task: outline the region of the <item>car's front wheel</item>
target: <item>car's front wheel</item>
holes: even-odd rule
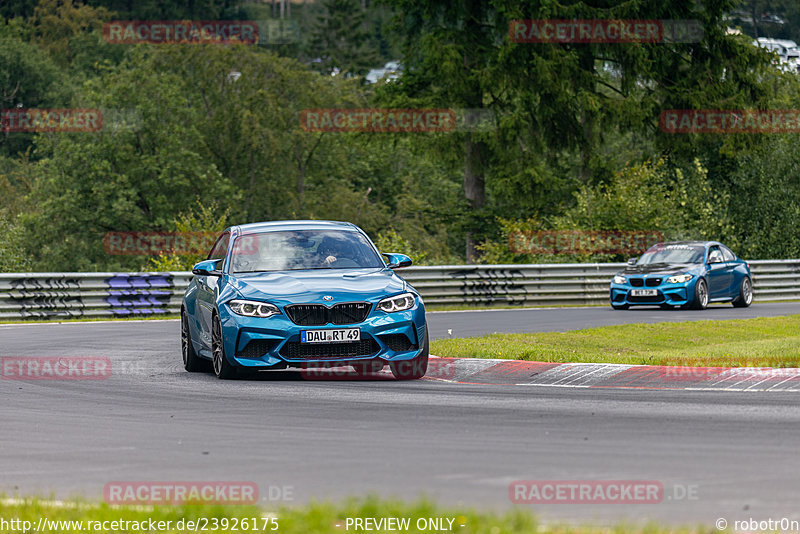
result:
[[[752,302],[753,297],[752,284],[752,280],[748,277],[744,277],[740,286],[740,291],[738,297],[733,300],[732,303],[734,307],[748,307]]]
[[[213,366],[214,374],[221,379],[234,379],[237,375],[237,371],[228,361],[225,355],[221,324],[219,317],[215,315],[212,321],[212,346]]]
[[[700,278],[695,285],[695,293],[691,308],[697,310],[702,310],[707,308],[709,297],[708,292],[708,288],[705,280]]]
[[[390,369],[395,378],[399,380],[412,380],[421,378],[427,373],[429,350],[429,341],[427,323],[425,329],[425,335],[423,344],[423,348],[419,355],[412,359],[390,363]]]
[[[208,370],[207,361],[198,356],[193,345],[189,328],[188,318],[184,310],[181,311],[181,335],[182,357],[185,370],[189,372],[199,372]]]

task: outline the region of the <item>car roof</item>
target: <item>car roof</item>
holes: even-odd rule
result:
[[[304,220],[285,220],[281,221],[268,221],[232,226],[230,229],[236,233],[241,234],[246,234],[257,233],[267,231],[319,230],[331,230],[358,231],[358,227],[351,223],[338,221]]]
[[[696,241],[673,241],[658,243],[658,245],[683,245],[702,246],[721,245],[721,243],[716,241],[700,241],[694,240]]]

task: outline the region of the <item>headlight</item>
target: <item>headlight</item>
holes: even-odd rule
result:
[[[388,313],[402,311],[410,309],[415,305],[416,299],[412,293],[406,293],[381,300],[377,305],[377,309]]]
[[[624,284],[627,282],[626,278],[622,276],[616,275],[615,277],[614,275],[613,283],[618,284]]]
[[[672,276],[667,279],[667,283],[670,284],[684,283],[692,279],[694,275],[688,274],[682,274],[678,275]]]
[[[245,300],[232,300],[227,303],[233,312],[239,315],[253,317],[267,318],[281,313],[277,307],[271,304],[261,302]]]

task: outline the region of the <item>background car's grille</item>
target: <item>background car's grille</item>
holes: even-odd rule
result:
[[[294,341],[287,342],[280,350],[281,355],[290,359],[331,359],[349,357],[369,356],[379,351],[380,347],[374,339],[368,338],[356,342],[336,343],[322,343],[316,344],[302,343]]]
[[[630,284],[634,287],[642,287],[643,285],[643,279],[641,278],[629,278],[629,280]]]
[[[648,287],[655,287],[661,284],[662,278],[647,278],[645,282]]]
[[[390,349],[397,352],[414,350],[417,348],[415,343],[414,345],[405,334],[389,334],[378,336]]]
[[[352,324],[363,322],[366,318],[371,308],[370,304],[366,302],[357,302],[353,303],[347,303],[337,304],[330,308],[320,304],[299,304],[286,306],[285,310],[289,319],[296,324],[303,326],[321,326],[329,323],[337,325]]]
[[[275,340],[263,339],[253,339],[244,348],[236,353],[236,357],[259,357],[263,356],[272,349],[276,342]]]

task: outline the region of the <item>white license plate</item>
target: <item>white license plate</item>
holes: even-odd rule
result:
[[[634,289],[632,290],[631,291],[631,296],[656,296],[657,294],[657,290],[655,289]]]
[[[300,335],[301,339],[301,343],[327,343],[354,342],[360,340],[360,328],[346,328],[344,329],[326,329],[301,331]]]

